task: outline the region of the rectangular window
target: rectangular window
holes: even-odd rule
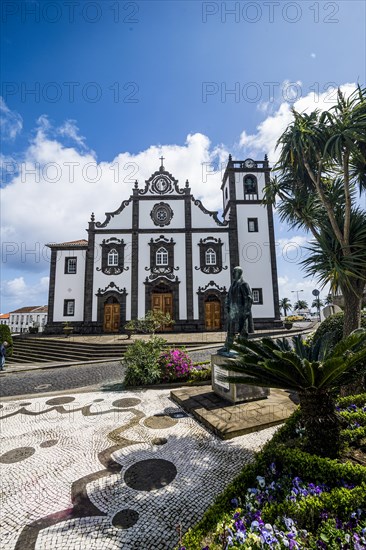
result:
[[[254,289],[253,287],[252,291],[253,299],[253,304],[263,304],[263,298],[262,289],[258,288]]]
[[[74,316],[75,308],[75,300],[73,299],[71,300],[64,300],[64,316]]]
[[[258,218],[248,218],[248,232],[258,232]]]
[[[75,257],[66,257],[65,260],[65,274],[76,274],[77,270],[77,258]]]

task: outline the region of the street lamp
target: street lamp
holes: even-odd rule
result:
[[[298,294],[297,295],[297,302],[299,302],[299,293],[304,291],[302,290],[294,290],[290,292]]]

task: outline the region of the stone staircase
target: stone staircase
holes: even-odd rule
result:
[[[14,345],[12,357],[7,358],[6,363],[10,365],[32,363],[63,362],[82,362],[113,359],[121,359],[132,340],[127,340],[121,343],[106,343],[101,340],[100,342],[85,342],[75,341],[71,338],[62,337],[58,338],[42,337],[20,337],[14,336],[13,341]],[[185,346],[186,348],[197,347],[197,343],[177,343],[173,345],[179,347]]]
[[[7,359],[7,364],[55,362],[78,362],[109,359],[118,359],[122,357],[126,350],[128,344],[123,343],[117,344],[75,342],[68,338],[50,339],[52,338],[33,338],[13,337],[14,346],[13,355]]]

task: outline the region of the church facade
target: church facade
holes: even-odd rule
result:
[[[262,161],[251,160],[235,161],[229,156],[221,187],[223,199],[223,217],[219,218],[217,212],[210,212],[192,195],[188,180],[183,187],[162,165],[147,181],[142,189],[136,182],[131,195],[115,211],[106,213],[104,221],[96,221],[93,213],[89,223],[87,239],[50,245],[51,257],[47,333],[62,333],[63,323],[68,322],[76,333],[121,333],[127,320],[143,317],[149,310],[159,310],[170,314],[175,323],[171,330],[181,332],[224,330],[226,321],[225,301],[234,266],[240,265],[253,292],[252,312],[256,328],[272,327],[280,323],[275,244],[272,209],[262,204],[263,190],[270,173],[267,157]]]

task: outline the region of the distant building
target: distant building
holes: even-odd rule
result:
[[[30,328],[38,328],[38,332],[43,332],[44,328],[47,323],[48,313],[48,306],[27,306],[13,311],[9,313],[10,319],[9,324],[11,332],[15,333],[19,333],[28,332]]]
[[[9,321],[10,315],[9,313],[5,314],[0,314],[0,324],[5,325],[9,325]]]
[[[192,195],[188,180],[181,188],[177,179],[162,166],[140,188],[137,180],[130,196],[125,199],[115,211],[107,213],[105,220],[95,221],[93,213],[88,228],[88,239],[48,245],[52,250],[50,272],[48,333],[60,333],[66,320],[78,333],[122,332],[126,321],[144,316],[148,310],[159,310],[170,314],[174,322],[173,330],[177,332],[220,330],[225,329],[226,313],[225,302],[233,268],[240,265],[253,292],[253,317],[256,328],[281,326],[272,209],[263,204],[264,187],[269,182],[270,170],[268,159],[235,161],[230,157],[222,180],[223,216],[221,220],[216,212],[209,211]]]

